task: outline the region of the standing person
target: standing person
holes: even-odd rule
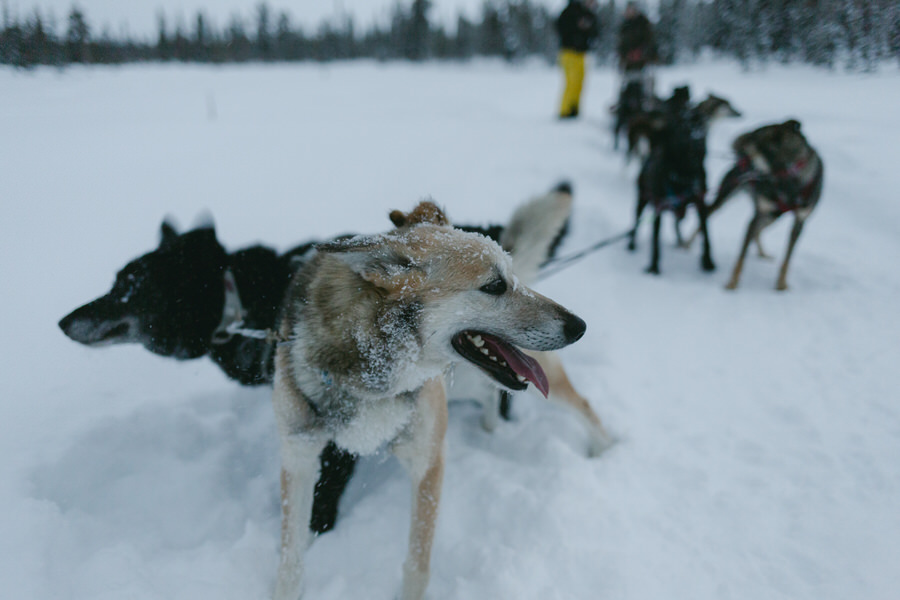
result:
[[[619,30],[617,51],[619,60],[619,66],[627,78],[629,74],[642,71],[646,65],[656,61],[656,49],[653,28],[648,18],[640,10],[635,2],[630,1],[626,5],[624,12],[624,19]]]
[[[596,0],[570,0],[557,19],[555,25],[560,41],[559,63],[563,70],[565,78],[565,87],[562,98],[559,117],[563,119],[578,117],[580,100],[585,72],[585,54],[598,35],[599,30],[598,21],[595,11],[597,4]]]

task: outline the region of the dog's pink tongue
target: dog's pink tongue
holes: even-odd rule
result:
[[[545,373],[538,362],[533,358],[525,354],[514,347],[504,344],[502,346],[498,346],[497,350],[502,354],[507,363],[516,373],[529,381],[546,397],[549,395],[549,383]]]

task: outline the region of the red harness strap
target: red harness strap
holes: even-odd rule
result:
[[[795,179],[807,166],[809,162],[809,157],[804,157],[787,166],[773,173],[769,176],[773,181],[774,194],[772,199],[775,203],[779,214],[794,211],[806,205],[818,183],[818,177],[815,177],[800,190],[797,197],[797,201],[792,201],[783,193],[779,193],[778,183]],[[746,156],[741,156],[736,165],[741,172],[739,184],[748,184],[755,185],[765,181],[768,177],[753,167],[750,158]]]

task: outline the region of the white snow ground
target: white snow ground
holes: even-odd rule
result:
[[[66,312],[106,291],[118,267],[155,246],[160,219],[171,213],[185,226],[206,208],[214,214],[220,239],[233,250],[259,240],[283,249],[308,238],[386,229],[386,213],[431,194],[460,222],[503,222],[519,202],[568,177],[576,188],[575,220],[564,251],[573,251],[630,226],[635,170],[611,150],[606,111],[615,77],[606,70],[590,71],[583,120],[561,124],[553,118],[560,82],[556,69],[536,64],[513,68],[489,62],[460,65],[347,64],[216,68],[161,66],[0,72],[0,154],[3,369],[0,409],[0,575],[5,599],[264,599],[273,589],[279,529],[278,460],[268,390],[239,388],[206,359],[178,363],[130,346],[90,350],[68,340],[55,325]],[[745,74],[731,64],[707,63],[659,72],[660,89],[690,81],[697,96],[710,90],[730,98],[746,116],[713,129],[708,166],[712,186],[727,167],[729,142],[736,133],[789,116],[797,116],[826,161],[826,192],[795,253],[787,294],[773,291],[778,264],[750,258],[739,292],[723,291],[750,211],[748,199],[737,198],[711,222],[716,273],[701,273],[697,254],[677,251],[667,222],[661,277],[646,276],[649,228],[636,255],[612,246],[537,286],[588,320],[586,338],[562,352],[572,378],[620,441],[598,460],[584,458],[586,436],[572,416],[529,395],[519,395],[513,420],[487,435],[475,404],[452,404],[446,480],[432,564],[431,599],[557,599],[890,600],[900,588],[900,366],[898,154],[900,79],[895,71],[865,77],[783,66]],[[308,599],[392,599],[405,552],[409,497],[406,476],[385,454],[364,462],[345,497],[337,530],[317,539],[309,553]],[[787,222],[767,234],[769,252],[784,252]]]

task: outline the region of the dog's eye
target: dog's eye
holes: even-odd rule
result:
[[[481,287],[480,291],[491,295],[495,295],[499,296],[506,292],[507,288],[506,282],[502,278],[498,278]]]

